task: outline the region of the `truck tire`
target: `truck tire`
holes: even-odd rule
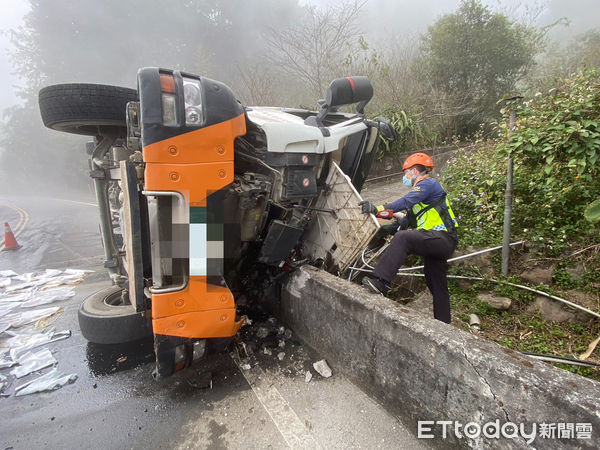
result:
[[[78,316],[80,329],[86,340],[98,344],[114,344],[134,341],[148,337],[153,335],[151,323],[143,314],[136,313],[132,305],[122,305],[120,301],[122,289],[117,286],[113,286],[95,293],[86,298],[79,309]]]
[[[54,130],[70,133],[94,136],[109,131],[115,131],[123,135],[126,131],[126,104],[131,101],[138,101],[138,94],[135,89],[106,85],[77,83],[53,85],[42,88],[39,93],[39,106],[42,119],[45,126]]]

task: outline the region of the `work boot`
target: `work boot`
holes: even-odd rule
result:
[[[362,281],[362,285],[372,292],[385,296],[389,290],[389,288],[384,281],[378,278],[371,278],[365,276]]]

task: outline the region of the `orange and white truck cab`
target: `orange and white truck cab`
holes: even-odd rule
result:
[[[55,130],[95,136],[87,149],[97,197],[106,262],[114,286],[88,297],[79,310],[81,333],[93,343],[125,342],[153,335],[157,362],[156,376],[165,377],[205,356],[213,344],[235,336],[244,319],[238,315],[231,287],[237,283],[247,261],[282,268],[294,258],[308,263],[326,260],[340,271],[346,268],[351,254],[338,251],[342,243],[322,238],[314,226],[321,216],[338,219],[336,210],[358,206],[331,196],[340,179],[350,186],[348,195],[358,195],[373,160],[379,137],[393,138],[394,132],[386,120],[371,121],[365,118],[364,108],[374,93],[367,77],[340,78],[332,82],[318,111],[284,108],[242,106],[227,85],[198,75],[156,68],[142,68],[138,73],[138,90],[103,85],[77,84],[48,86],[40,91],[40,108],[45,125]],[[362,242],[367,243],[378,225],[372,218],[357,215],[370,223]],[[356,113],[337,113],[337,107],[358,103]]]

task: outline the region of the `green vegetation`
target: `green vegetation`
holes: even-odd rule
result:
[[[499,244],[502,238],[507,166],[508,156],[514,160],[514,196],[512,226],[513,240],[526,239],[537,260],[553,264],[553,286],[534,286],[544,291],[561,296],[561,291],[576,290],[596,296],[600,276],[600,226],[585,220],[584,212],[589,204],[599,196],[600,187],[600,74],[593,68],[578,70],[573,76],[553,80],[555,87],[523,101],[504,105],[496,139],[482,139],[480,135],[474,136],[470,147],[464,148],[448,165],[444,175],[444,183],[452,194],[453,209],[460,219],[462,245],[487,246]],[[596,320],[585,324],[554,323],[544,320],[530,308],[533,298],[532,294],[504,284],[476,283],[467,292],[454,286],[452,290],[453,307],[458,318],[468,324],[468,314],[477,313],[482,320],[481,335],[513,350],[568,356],[577,358],[600,333],[600,325]],[[512,299],[514,303],[509,312],[496,312],[477,300],[477,293],[484,289]],[[600,380],[600,371],[589,368],[558,364],[567,370]],[[509,127],[509,115],[512,108],[516,113],[516,123],[512,132]],[[452,270],[462,274],[466,268],[459,267]],[[580,265],[581,273],[572,272],[576,265]],[[518,278],[509,280],[523,285]]]
[[[501,240],[507,155],[513,156],[514,164],[514,187],[515,203],[513,221],[513,235],[526,238],[547,256],[558,256],[571,249],[599,243],[598,228],[585,220],[583,213],[589,203],[596,199],[600,190],[600,166],[597,161],[600,156],[600,75],[593,69],[579,71],[574,77],[564,79],[561,87],[518,104],[509,105],[503,110],[504,116],[499,126],[499,138],[495,141],[476,141],[474,151],[464,151],[451,162],[445,174],[445,182],[452,194],[454,208],[462,218],[462,238],[466,244],[497,243]],[[508,108],[517,109],[517,122],[512,134],[508,128]]]
[[[533,64],[542,36],[538,30],[513,22],[504,14],[492,12],[477,0],[465,0],[455,13],[444,15],[431,27],[423,38],[424,48],[422,59],[426,72],[432,83],[448,95],[448,99],[453,106],[456,116],[456,135],[468,135],[474,132],[482,122],[486,122],[498,116],[496,105],[498,98],[511,91],[519,80]]]
[[[506,155],[512,155],[515,162],[515,194],[521,201],[514,220],[532,236],[544,244],[546,251],[555,254],[574,244],[579,244],[593,238],[593,229],[583,216],[584,211],[588,204],[597,198],[600,187],[600,166],[597,162],[600,155],[600,75],[593,69],[580,71],[575,77],[563,79],[563,85],[545,95],[540,94],[518,106],[517,125],[512,135],[506,128],[506,121],[502,122],[500,129],[503,134],[498,150]]]
[[[588,346],[600,333],[600,323],[586,324],[556,323],[543,320],[537,313],[529,312],[528,308],[532,300],[531,294],[523,291],[515,290],[509,286],[496,288],[496,293],[513,299],[513,306],[510,311],[498,311],[491,309],[488,305],[477,300],[477,295],[481,289],[494,289],[494,285],[486,282],[476,283],[468,290],[459,288],[456,283],[451,281],[449,285],[451,294],[453,313],[463,328],[468,329],[469,315],[475,313],[481,318],[480,335],[501,345],[514,350],[545,354],[575,357],[586,351]],[[556,366],[581,375],[595,379],[600,381],[600,370],[592,368],[575,366],[563,364],[556,364]]]
[[[405,110],[391,108],[384,112],[383,116],[387,118],[397,132],[398,136],[396,140],[392,142],[381,140],[382,144],[379,156],[394,154],[398,155],[409,152],[416,147],[425,145],[426,146],[435,143],[436,139],[436,133],[427,127],[423,122],[419,120],[419,116],[411,117]]]

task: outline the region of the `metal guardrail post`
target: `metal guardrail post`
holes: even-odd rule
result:
[[[513,159],[511,154],[509,154],[507,168],[507,181],[505,193],[505,205],[504,214],[503,235],[501,268],[503,276],[507,277],[509,268],[509,255],[510,249],[511,227],[513,192]],[[510,102],[509,104],[510,110],[509,127],[509,131],[511,135],[513,134],[516,122],[516,114],[514,104],[515,101],[523,97],[520,96],[514,96],[505,100]]]

